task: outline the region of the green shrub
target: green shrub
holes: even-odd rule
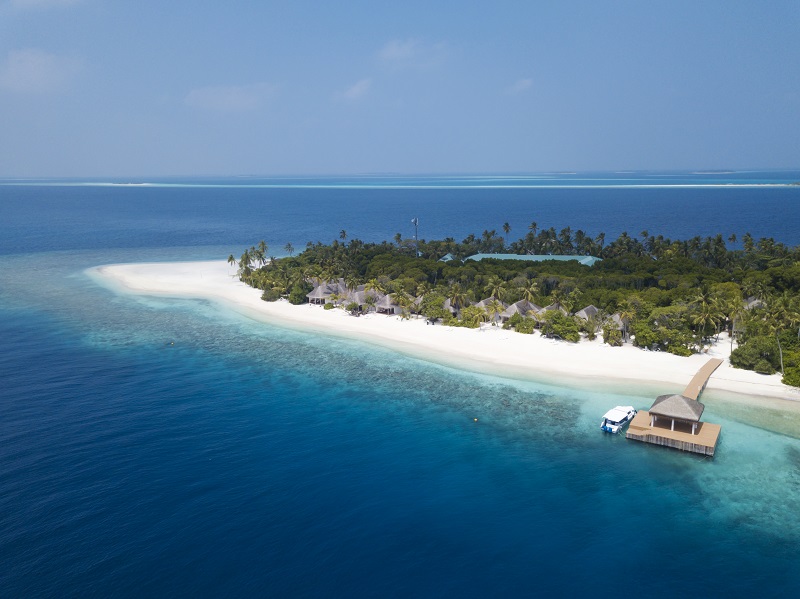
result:
[[[304,288],[298,285],[294,285],[289,295],[288,300],[291,304],[298,305],[302,304],[307,302],[307,295],[308,291]]]
[[[667,351],[672,354],[680,356],[684,356],[687,357],[693,355],[693,351],[689,348],[685,346],[675,344],[677,345],[672,345],[668,346]]]
[[[515,327],[514,326],[516,332],[524,334],[533,334],[537,323],[535,319],[523,317],[519,319],[519,320]]]
[[[622,345],[622,332],[613,324],[609,324],[604,326],[602,331],[603,335],[603,341],[608,345],[617,347]]]
[[[559,338],[572,342],[578,342],[580,338],[579,326],[574,317],[568,316],[559,311],[554,310],[547,312],[541,325],[543,335]]]
[[[326,303],[324,306],[324,310],[331,310],[335,308],[335,305],[332,303]]]
[[[782,382],[787,385],[798,387],[800,387],[800,367],[786,367]]]
[[[776,370],[767,360],[762,358],[755,363],[754,369],[756,373],[763,374],[772,374],[776,372]]]
[[[523,318],[519,313],[515,313],[504,323],[502,328],[508,330],[517,327]]]
[[[261,299],[268,302],[272,302],[276,301],[280,299],[281,295],[279,291],[271,288],[264,290],[262,294]]]
[[[763,373],[770,374],[776,372],[780,366],[780,357],[776,341],[771,337],[760,336],[758,337],[752,337],[732,351],[730,358],[731,365],[737,368],[752,370]]]

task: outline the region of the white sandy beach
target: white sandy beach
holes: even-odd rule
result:
[[[781,384],[779,375],[768,376],[732,368],[728,362],[730,343],[724,337],[704,354],[685,357],[641,350],[630,346],[615,348],[605,345],[599,340],[575,344],[545,339],[538,334],[525,335],[486,325],[480,330],[426,325],[424,318],[402,321],[399,317],[372,314],[355,318],[341,310],[323,310],[321,306],[294,306],[285,301],[268,303],[260,299],[261,292],[238,281],[233,267],[223,261],[203,262],[123,264],[90,268],[90,274],[119,292],[153,296],[209,299],[257,321],[292,328],[348,337],[375,344],[441,364],[494,375],[596,389],[629,387],[637,392],[664,393],[681,392],[698,369],[711,357],[724,358],[724,362],[709,380],[706,391],[768,399],[800,400],[800,390]]]

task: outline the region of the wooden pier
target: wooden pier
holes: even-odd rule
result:
[[[666,420],[658,421],[651,427],[651,417],[649,411],[641,410],[636,415],[629,425],[626,438],[704,455],[713,456],[721,430],[720,425],[706,422],[699,422],[695,434],[692,434],[690,425],[676,425],[676,430],[671,430],[670,425]]]
[[[709,360],[695,375],[681,395],[664,395],[657,398],[649,411],[640,410],[629,425],[626,438],[709,456],[713,456],[722,429],[719,425],[699,421],[705,407],[697,399],[715,370],[722,364],[723,360],[715,358]]]
[[[705,387],[710,377],[717,368],[723,363],[723,359],[713,358],[708,361],[695,375],[687,386],[682,395],[696,401]]]

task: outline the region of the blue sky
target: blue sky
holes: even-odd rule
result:
[[[351,0],[345,3],[296,1],[0,0],[0,176],[137,176],[178,175],[541,172],[545,171],[800,168],[800,1],[623,2],[387,2]]]

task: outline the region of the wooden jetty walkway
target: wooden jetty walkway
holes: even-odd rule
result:
[[[717,368],[723,363],[723,359],[713,358],[708,361],[695,375],[687,386],[682,395],[691,399],[697,400],[700,394],[705,387],[710,377]]]
[[[695,375],[681,395],[663,395],[656,399],[650,411],[640,410],[629,425],[626,438],[653,444],[670,447],[713,457],[721,430],[719,425],[699,421],[705,406],[697,400],[715,370],[722,364],[723,360],[715,358],[709,360]]]

